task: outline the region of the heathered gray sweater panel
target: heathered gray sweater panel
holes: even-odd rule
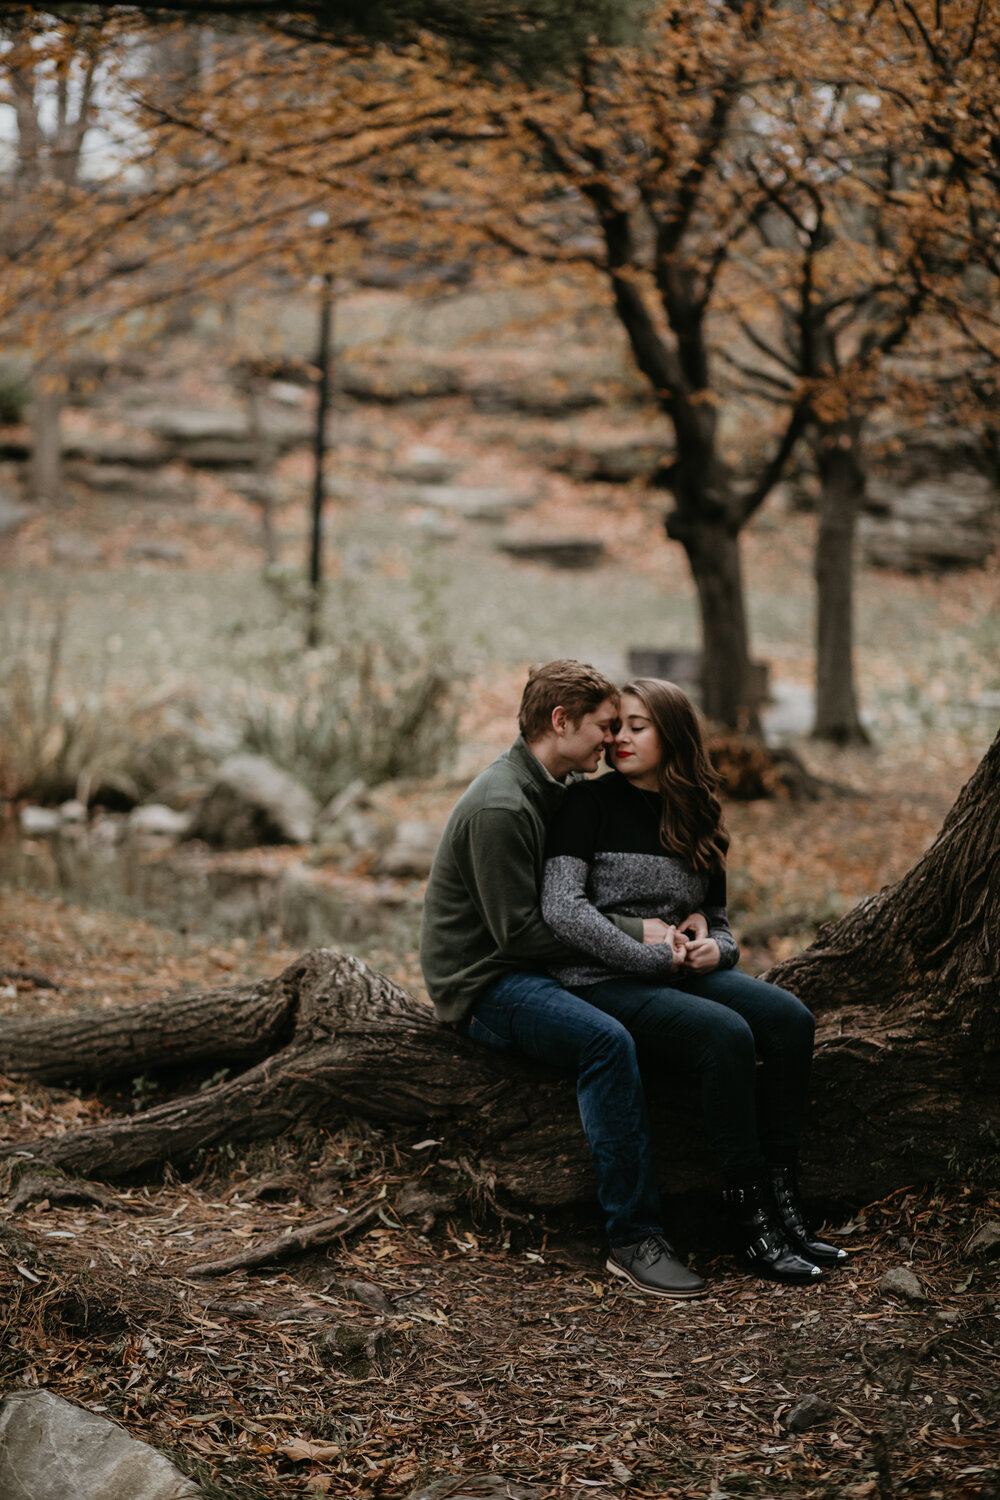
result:
[[[740,953],[730,927],[725,906],[707,903],[707,895],[721,883],[695,870],[672,854],[642,852],[641,845],[659,847],[655,802],[644,803],[639,794],[619,780],[593,789],[575,802],[568,833],[556,834],[546,862],[542,888],[542,912],[547,925],[562,939],[588,956],[551,969],[561,984],[576,987],[630,975],[667,978],[673,970],[672,955],[665,945],[644,945],[615,929],[610,915],[659,919],[676,926],[697,910],[703,913],[720,951],[720,969],[735,967]],[[580,854],[560,852],[559,843],[580,843]],[[618,843],[619,848],[593,847],[591,837]],[[629,829],[623,829],[618,808],[631,820]],[[596,826],[589,819],[598,806],[603,810]],[[585,827],[589,830],[574,840],[571,830]],[[591,851],[583,858],[583,847],[588,844]]]
[[[671,947],[665,944],[647,945],[625,936],[587,895],[588,867],[584,861],[570,856],[558,856],[547,861],[542,890],[542,915],[548,925],[568,943],[601,962],[598,970],[585,961],[554,969],[554,975],[561,983],[583,984],[598,981],[590,975],[606,978],[609,970],[655,977],[667,977],[674,967]],[[631,855],[601,856],[601,864],[631,860]],[[608,883],[620,889],[629,882],[620,880]],[[624,894],[611,900],[620,909]],[[622,914],[641,916],[640,912],[629,911]],[[619,869],[619,878],[626,873]]]

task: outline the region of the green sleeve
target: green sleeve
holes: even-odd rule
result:
[[[460,857],[468,892],[502,956],[542,965],[563,964],[580,956],[556,937],[543,921],[540,910],[539,869],[540,850],[534,847],[531,826],[518,810],[487,808],[473,814],[464,831]]]
[[[619,915],[611,913],[603,913],[607,919],[626,935],[639,943],[643,942],[643,918]]]

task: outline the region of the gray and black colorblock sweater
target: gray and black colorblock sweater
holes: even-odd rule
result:
[[[570,789],[552,778],[520,737],[475,779],[454,808],[435,856],[425,896],[419,954],[426,983],[438,1019],[451,1023],[461,1020],[504,974],[517,970],[543,972],[573,961],[577,954],[551,932],[542,919],[539,898],[547,828]],[[622,915],[615,919],[623,930],[641,938],[641,921]]]
[[[542,913],[547,924],[564,942],[583,952],[579,961],[551,966],[554,976],[564,985],[578,987],[620,977],[667,978],[673,968],[670,945],[645,945],[617,927],[610,915],[660,919],[675,925],[695,911],[703,912],[720,951],[720,969],[733,968],[740,954],[726,915],[726,873],[700,874],[664,849],[659,837],[661,794],[638,789],[615,770],[595,780],[569,787],[549,828],[542,894]]]

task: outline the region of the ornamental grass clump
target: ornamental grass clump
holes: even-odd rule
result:
[[[55,804],[72,797],[88,803],[96,800],[125,807],[141,802],[172,781],[204,770],[205,756],[199,751],[196,733],[170,691],[139,695],[111,681],[106,653],[89,682],[72,681],[65,663],[68,618],[64,610],[51,619],[0,617],[0,799]]]
[[[307,786],[324,803],[358,777],[370,786],[407,776],[426,777],[446,768],[454,758],[458,740],[458,675],[447,644],[424,635],[411,638],[383,624],[373,632],[342,640],[303,659],[292,658],[268,675],[281,685],[255,683],[244,690],[236,711],[242,749],[268,757]]]

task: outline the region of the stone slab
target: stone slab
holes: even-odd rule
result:
[[[32,507],[15,502],[0,496],[0,536],[15,532],[36,513]]]
[[[594,567],[602,560],[605,554],[604,543],[599,539],[583,537],[552,537],[520,538],[514,537],[502,538],[496,543],[499,549],[518,560],[536,562],[557,568],[582,570]]]
[[[455,515],[477,520],[502,520],[509,512],[529,509],[537,503],[537,497],[500,487],[477,487],[454,485],[423,485],[413,491],[413,502]]]
[[[0,1403],[0,1496],[30,1500],[147,1500],[197,1500],[202,1492],[162,1455],[150,1446],[133,1438],[121,1427],[99,1414],[80,1408],[47,1390],[10,1392]]]

